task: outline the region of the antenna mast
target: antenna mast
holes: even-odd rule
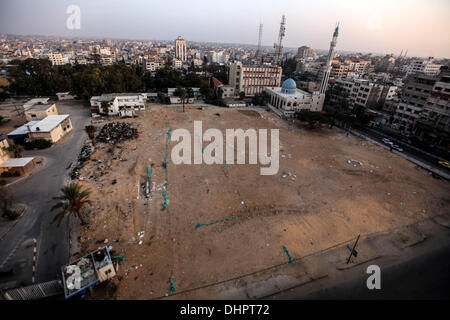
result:
[[[285,29],[286,19],[284,13],[282,16],[282,20],[281,20],[279,33],[278,40],[278,41],[275,45],[274,43],[275,53],[274,65],[280,64],[281,60],[282,50],[282,39],[284,38],[285,34]]]
[[[262,22],[259,26],[259,34],[258,43],[258,47],[255,57],[259,62],[261,59],[262,53],[261,48],[261,44],[262,36],[263,26]]]

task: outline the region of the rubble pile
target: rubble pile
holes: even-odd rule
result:
[[[138,130],[132,127],[132,124],[128,122],[112,122],[104,125],[101,129],[96,138],[97,141],[102,142],[113,144],[126,140],[135,139],[138,137]]]

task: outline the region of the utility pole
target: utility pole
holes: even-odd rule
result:
[[[356,250],[356,247],[360,237],[360,236],[359,234],[354,245],[351,249],[351,252],[349,257],[347,261],[347,265],[349,263],[352,256],[355,256],[355,258],[357,254]]]
[[[274,63],[275,65],[280,64],[281,64],[282,46],[282,41],[285,35],[285,29],[286,19],[284,13],[282,16],[282,21],[281,19],[279,34],[278,38],[278,42],[274,44],[275,52]]]

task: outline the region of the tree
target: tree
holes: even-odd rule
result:
[[[180,97],[181,100],[183,105],[183,112],[185,112],[185,103],[188,99],[193,97],[193,92],[192,88],[177,87],[177,88],[174,93],[174,95]]]
[[[18,144],[14,144],[12,145],[11,145],[6,148],[3,149],[6,151],[8,151],[13,153],[15,158],[22,158],[22,152],[25,150],[23,146]]]
[[[101,110],[98,111],[101,113],[103,113],[107,115],[109,114],[109,105],[107,101],[101,101]]]
[[[90,139],[93,141],[95,136],[96,128],[95,126],[91,125],[87,125],[86,127],[85,125],[85,130],[87,133]]]
[[[88,189],[83,190],[81,185],[73,182],[68,185],[64,186],[61,190],[61,195],[52,198],[60,201],[51,208],[51,212],[57,209],[62,209],[54,218],[53,222],[56,222],[58,227],[60,225],[63,219],[67,216],[69,217],[68,222],[71,216],[77,217],[80,221],[82,225],[85,225],[86,223],[80,212],[83,207],[87,204],[91,204],[91,201],[89,200],[90,190]]]
[[[245,92],[241,91],[239,94],[239,98],[240,100],[244,100],[245,96]]]

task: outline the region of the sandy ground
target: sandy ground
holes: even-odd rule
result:
[[[0,135],[9,133],[15,129],[15,128],[24,124],[27,122],[24,115],[18,116],[23,109],[23,105],[28,99],[20,99],[12,101],[8,99],[5,101],[0,103],[0,114],[3,118],[2,122],[0,125]],[[17,109],[13,106],[16,105]]]
[[[389,230],[448,212],[450,207],[448,182],[432,178],[428,173],[409,162],[379,147],[350,135],[336,128],[309,129],[290,125],[267,112],[256,113],[220,108],[205,108],[199,110],[191,105],[184,114],[175,108],[158,106],[140,113],[138,118],[123,120],[133,122],[139,130],[139,139],[124,142],[113,148],[106,144],[98,143],[90,161],[80,170],[82,184],[92,190],[93,209],[90,218],[90,226],[81,230],[82,254],[104,245],[106,238],[116,253],[126,257],[114,282],[119,286],[115,296],[119,299],[147,299],[170,295],[170,278],[172,275],[177,292],[230,279],[286,262],[288,258],[282,246],[296,259],[330,247],[356,237]],[[260,165],[175,165],[168,159],[168,185],[166,189],[170,202],[166,210],[162,210],[165,172],[163,165],[168,128],[185,128],[193,132],[193,120],[203,120],[203,132],[208,128],[217,128],[224,132],[228,128],[280,128],[280,169],[277,175],[263,176],[259,174]],[[138,193],[139,185],[145,181],[147,166],[154,164],[152,178],[155,188],[150,199],[146,200],[142,192]],[[195,229],[196,225],[225,219],[229,220]],[[349,159],[359,160],[362,164],[348,163]],[[169,143],[169,152],[175,143]]]

